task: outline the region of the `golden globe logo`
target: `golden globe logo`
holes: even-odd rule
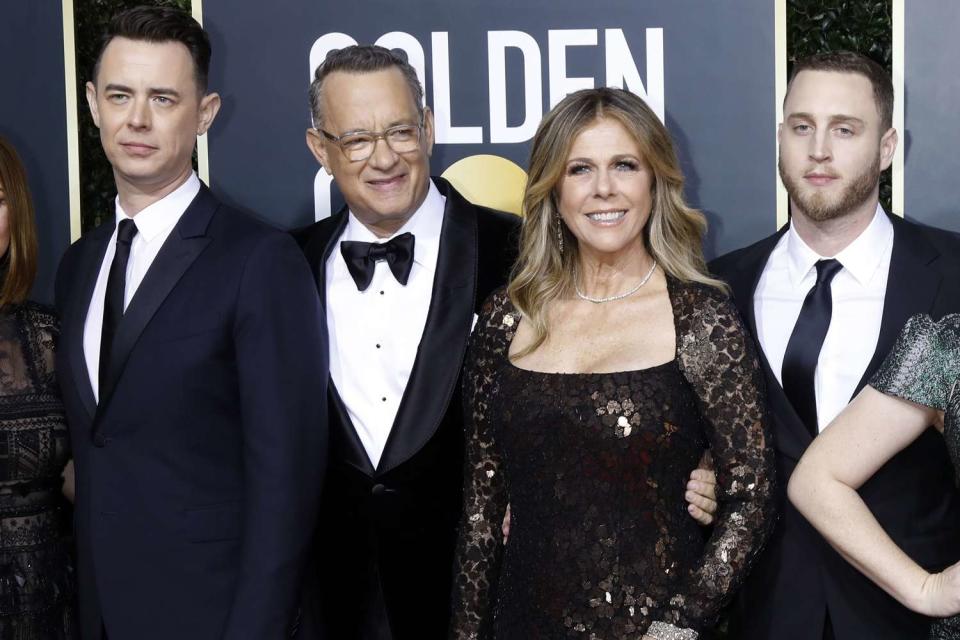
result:
[[[528,176],[523,169],[508,159],[499,156],[487,154],[480,154],[464,158],[453,164],[442,174],[460,193],[472,203],[520,215],[522,208],[522,198]]]

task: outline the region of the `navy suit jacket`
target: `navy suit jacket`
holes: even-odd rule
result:
[[[283,637],[292,622],[304,557],[313,528],[325,463],[327,438],[325,322],[308,265],[290,237],[223,205],[203,186],[164,244],[128,306],[116,334],[109,379],[95,402],[84,358],[83,328],[97,276],[114,226],[113,219],[87,234],[67,250],[58,271],[55,294],[63,326],[57,368],[70,428],[77,478],[75,521],[80,622],[83,639],[101,638],[104,627],[112,640],[266,639]]]
[[[909,611],[842,559],[785,498],[789,478],[812,438],[786,396],[758,345],[766,378],[776,453],[781,518],[739,595],[730,636],[739,640],[822,640],[827,612],[837,640],[925,640],[931,619]],[[942,437],[932,427],[880,469],[858,492],[896,544],[927,569],[938,570],[957,560],[960,535],[960,498],[955,489],[954,473]],[[960,310],[960,237],[950,232],[928,228],[893,216],[894,240],[878,345],[856,391],[866,385],[887,355],[908,318],[921,312],[937,317]],[[781,232],[712,262],[711,270],[730,284],[736,303],[747,327],[756,335],[754,292],[768,259],[786,227]]]

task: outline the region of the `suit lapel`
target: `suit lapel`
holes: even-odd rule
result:
[[[209,243],[211,239],[205,235],[207,226],[219,203],[206,187],[201,186],[200,191],[183,215],[161,248],[127,307],[117,330],[111,355],[110,375],[100,393],[99,415],[103,413],[122,374],[131,353],[141,334],[168,295],[183,275]]]
[[[304,247],[304,253],[313,272],[322,306],[326,307],[326,263],[335,248],[346,227],[348,220],[347,208],[345,207],[332,217],[329,224],[320,224],[315,227],[316,231]]]
[[[931,312],[941,283],[942,276],[933,266],[940,254],[915,225],[896,216],[889,216],[894,226],[894,239],[880,330],[876,349],[872,358],[854,392],[854,396],[867,384],[892,348],[907,320],[918,313]]]
[[[336,248],[348,221],[347,207],[345,207],[332,217],[329,223],[317,225],[315,233],[309,239],[304,247],[304,253],[313,272],[323,312],[326,313],[326,267],[329,257]],[[334,427],[337,431],[334,437],[339,439],[341,446],[336,449],[342,454],[343,461],[370,476],[374,476],[375,470],[352,423],[348,410],[339,394],[331,376],[328,380],[328,394]]]
[[[74,293],[71,297],[65,314],[64,331],[70,372],[83,405],[91,418],[96,414],[96,401],[91,384],[84,351],[84,331],[87,315],[104,256],[116,225],[115,219],[97,227],[81,245],[81,254],[78,258],[76,268],[79,275]]]
[[[775,444],[782,453],[794,459],[798,459],[812,441],[812,437],[786,396],[761,346],[757,329],[755,309],[755,293],[767,261],[782,236],[789,228],[786,224],[779,232],[758,243],[743,255],[737,263],[730,265],[727,280],[730,285],[739,311],[754,339],[757,353],[766,381],[769,406],[778,426],[775,432]]]
[[[477,278],[477,221],[474,207],[444,181],[437,180],[437,187],[446,198],[446,203],[433,291],[422,337],[410,378],[377,469],[377,473],[384,473],[410,458],[432,437],[446,413],[451,398],[456,390],[472,322]]]

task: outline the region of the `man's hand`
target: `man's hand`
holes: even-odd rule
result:
[[[75,475],[73,458],[72,458],[67,462],[62,474],[62,494],[68,499],[70,503],[74,503],[75,499]]]
[[[502,524],[503,544],[506,546],[509,535],[511,518],[510,511],[510,506],[508,503],[505,515]]]
[[[716,499],[716,478],[713,468],[712,458],[709,452],[705,452],[700,462],[700,466],[691,472],[689,480],[686,487],[685,498],[688,503],[688,514],[703,527],[712,524],[718,507]]]

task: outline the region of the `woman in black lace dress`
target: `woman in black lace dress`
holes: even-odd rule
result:
[[[605,88],[580,91],[565,98],[542,121],[533,143],[519,263],[509,286],[489,299],[473,333],[465,374],[467,458],[464,517],[459,542],[451,638],[513,640],[577,638],[677,640],[704,637],[747,572],[771,527],[773,466],[757,360],[735,310],[719,283],[706,275],[700,245],[704,217],[684,205],[680,170],[667,131],[642,100],[626,91]],[[685,476],[709,447],[716,466],[719,513],[708,541],[687,513],[684,502]],[[512,517],[509,544],[504,547],[499,524],[509,502]]]
[[[73,586],[71,562],[62,531],[61,474],[69,456],[66,425],[54,375],[54,348],[58,333],[57,321],[50,309],[26,300],[36,271],[36,240],[32,207],[22,166],[12,147],[0,137],[0,303],[0,637],[4,640],[60,640],[73,638]]]

